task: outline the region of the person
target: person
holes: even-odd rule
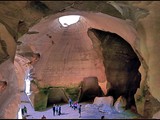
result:
[[[54,103],[53,108],[53,116],[55,116],[55,112],[56,108]]]
[[[81,104],[78,109],[79,110],[79,114],[80,116],[78,117],[81,117]]]
[[[44,115],[40,118],[42,119],[46,119],[46,117]]]
[[[69,105],[71,108],[72,105],[72,101],[70,97],[69,99]]]
[[[61,115],[61,106],[59,104],[58,111],[58,115]]]
[[[58,114],[58,105],[55,106],[55,111],[57,112],[55,112],[57,116]]]
[[[25,105],[23,109],[25,114],[27,114],[27,107]]]
[[[78,106],[78,102],[76,100],[73,104],[74,111]]]
[[[22,116],[24,116],[24,108],[21,109],[22,113]]]

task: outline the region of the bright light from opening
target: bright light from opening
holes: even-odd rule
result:
[[[26,91],[25,91],[27,95],[30,95],[30,80],[27,79],[26,82]]]
[[[29,77],[30,79],[29,75],[31,74],[28,74],[26,81],[25,79],[26,84],[26,88],[25,91],[27,95],[30,95],[31,94],[30,89],[30,83],[31,85],[30,81]]]
[[[59,18],[59,22],[61,23],[63,27],[68,27],[70,25],[78,22],[80,17],[79,15],[69,15],[67,16],[63,16]]]
[[[18,119],[22,119],[22,114],[21,107],[18,112]]]

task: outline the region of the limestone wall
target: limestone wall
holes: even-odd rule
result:
[[[19,102],[20,104],[20,98],[18,90],[18,84],[17,77],[15,71],[15,69],[13,63],[14,58],[16,49],[16,44],[13,38],[9,33],[5,27],[4,25],[0,24],[0,36],[2,41],[3,39],[3,44],[1,41],[0,48],[1,48],[0,51],[1,58],[0,56],[1,61],[0,66],[0,82],[6,82],[6,84],[4,85],[1,84],[0,89],[1,89],[0,92],[0,118],[8,118],[12,119],[17,117],[18,107]]]
[[[83,18],[85,19],[85,23],[89,23],[88,27],[97,28],[106,31],[115,32],[126,40],[133,48],[137,54],[142,64],[140,71],[142,75],[142,80],[141,84],[140,95],[143,91],[143,87],[147,85],[148,89],[153,97],[160,102],[160,95],[158,91],[160,90],[160,79],[159,81],[160,75],[159,70],[160,66],[158,63],[160,59],[159,54],[159,40],[160,36],[159,32],[160,30],[159,23],[159,19],[160,15],[158,14],[160,2],[158,1],[129,1],[105,2],[107,1],[99,2],[92,2],[92,4],[87,1],[73,2],[60,1],[55,4],[51,4],[51,0],[48,2],[43,2],[52,9],[52,13],[56,13],[61,12],[61,14],[55,14],[51,20],[54,20],[60,16],[64,15],[67,14],[62,12],[65,11],[76,11],[74,14],[81,14],[78,12],[75,9],[87,11],[103,12],[96,15],[91,12],[88,14],[82,12]],[[21,2],[17,2],[11,3],[13,2],[0,2],[0,13],[1,17],[0,21],[4,24],[0,24],[0,33],[1,31],[0,37],[5,41],[8,46],[7,52],[5,52],[1,46],[0,50],[2,57],[0,58],[6,58],[1,64],[5,64],[6,74],[3,70],[0,72],[7,76],[9,71],[12,77],[6,79],[12,83],[13,79],[17,80],[13,76],[15,76],[14,69],[10,68],[13,65],[13,61],[15,56],[16,45],[13,38],[16,34],[18,21],[23,18],[25,19],[28,26],[32,26],[39,19],[45,14],[35,9],[30,9],[28,2],[26,5],[26,1]],[[47,40],[49,44],[44,44],[48,49],[52,42],[44,35],[39,41]],[[30,46],[33,51],[39,50],[41,48],[37,48],[32,44]],[[101,14],[103,13],[108,14],[116,17],[124,19],[124,21],[107,15]],[[50,32],[55,30],[51,21],[51,25]],[[12,33],[11,37],[4,26],[5,25],[11,34]],[[5,101],[1,98],[1,104]],[[41,61],[47,60],[42,57]],[[145,110],[141,110],[142,115]],[[45,53],[44,48],[41,52]],[[35,39],[35,35],[31,36]],[[41,29],[42,33],[44,32],[43,29]],[[8,58],[6,53],[10,56]],[[10,67],[6,68],[8,64]],[[18,12],[22,10],[24,12]],[[72,13],[66,13],[71,15]],[[43,18],[44,22],[46,18]],[[2,66],[0,69],[4,69]],[[0,107],[1,110],[4,107]],[[30,36],[28,39],[32,38]],[[13,88],[18,88],[14,86]],[[49,83],[52,81],[48,81]],[[17,83],[13,83],[14,85]],[[41,74],[42,72],[38,73]],[[22,78],[23,76],[19,77]],[[46,76],[42,77],[45,78]],[[50,66],[50,64],[47,65]]]

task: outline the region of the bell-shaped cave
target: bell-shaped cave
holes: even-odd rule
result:
[[[94,102],[95,98],[100,97],[113,97],[113,107],[117,100],[121,98],[125,99],[126,101],[125,109],[136,109],[135,99],[134,96],[137,90],[140,86],[141,78],[141,73],[139,72],[139,68],[141,64],[138,57],[130,44],[132,44],[131,39],[120,32],[112,29],[111,25],[109,29],[102,25],[106,23],[103,20],[108,19],[108,21],[112,21],[112,19],[105,17],[98,14],[94,14],[90,16],[88,13],[84,14],[79,13],[78,15],[74,14],[64,15],[58,15],[52,18],[52,16],[46,19],[43,19],[38,23],[31,28],[29,30],[28,34],[24,34],[18,41],[22,44],[18,44],[16,56],[18,62],[25,58],[25,63],[21,63],[22,67],[24,64],[28,67],[25,70],[25,79],[26,83],[25,91],[29,98],[31,103],[36,111],[41,111],[52,106],[54,104],[59,104],[68,103],[68,100],[71,99],[79,103],[86,102]],[[62,20],[67,19],[74,16],[76,17],[74,22],[70,23]],[[127,32],[132,36],[131,31]],[[100,18],[102,17],[102,21],[101,19],[97,20],[96,19]],[[122,24],[117,22],[117,24]],[[115,21],[113,20],[113,24]]]
[[[91,1],[37,1],[26,1],[20,2],[4,1],[0,2],[0,92],[0,118],[3,119],[38,119],[42,118],[53,119],[64,119],[68,118],[79,119],[123,119],[160,118],[160,96],[159,92],[160,87],[159,80],[160,76],[159,72],[160,64],[158,64],[160,59],[158,51],[160,50],[159,43],[159,19],[160,15],[154,13],[159,9],[160,2],[152,1]],[[62,109],[59,113],[52,111],[54,107]]]

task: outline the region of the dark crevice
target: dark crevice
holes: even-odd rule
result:
[[[109,82],[110,86],[106,95],[107,96],[113,96],[114,100],[114,102],[121,96],[123,96],[126,100],[127,102],[126,109],[129,109],[134,106],[136,108],[135,102],[134,95],[139,87],[140,87],[141,75],[139,71],[138,70],[141,64],[138,57],[134,51],[129,43],[127,42],[121,37],[114,33],[107,32],[95,29],[89,29],[88,34],[94,45],[96,42],[94,41],[100,41],[99,47],[101,48],[102,55],[103,55],[105,71],[107,80]]]

